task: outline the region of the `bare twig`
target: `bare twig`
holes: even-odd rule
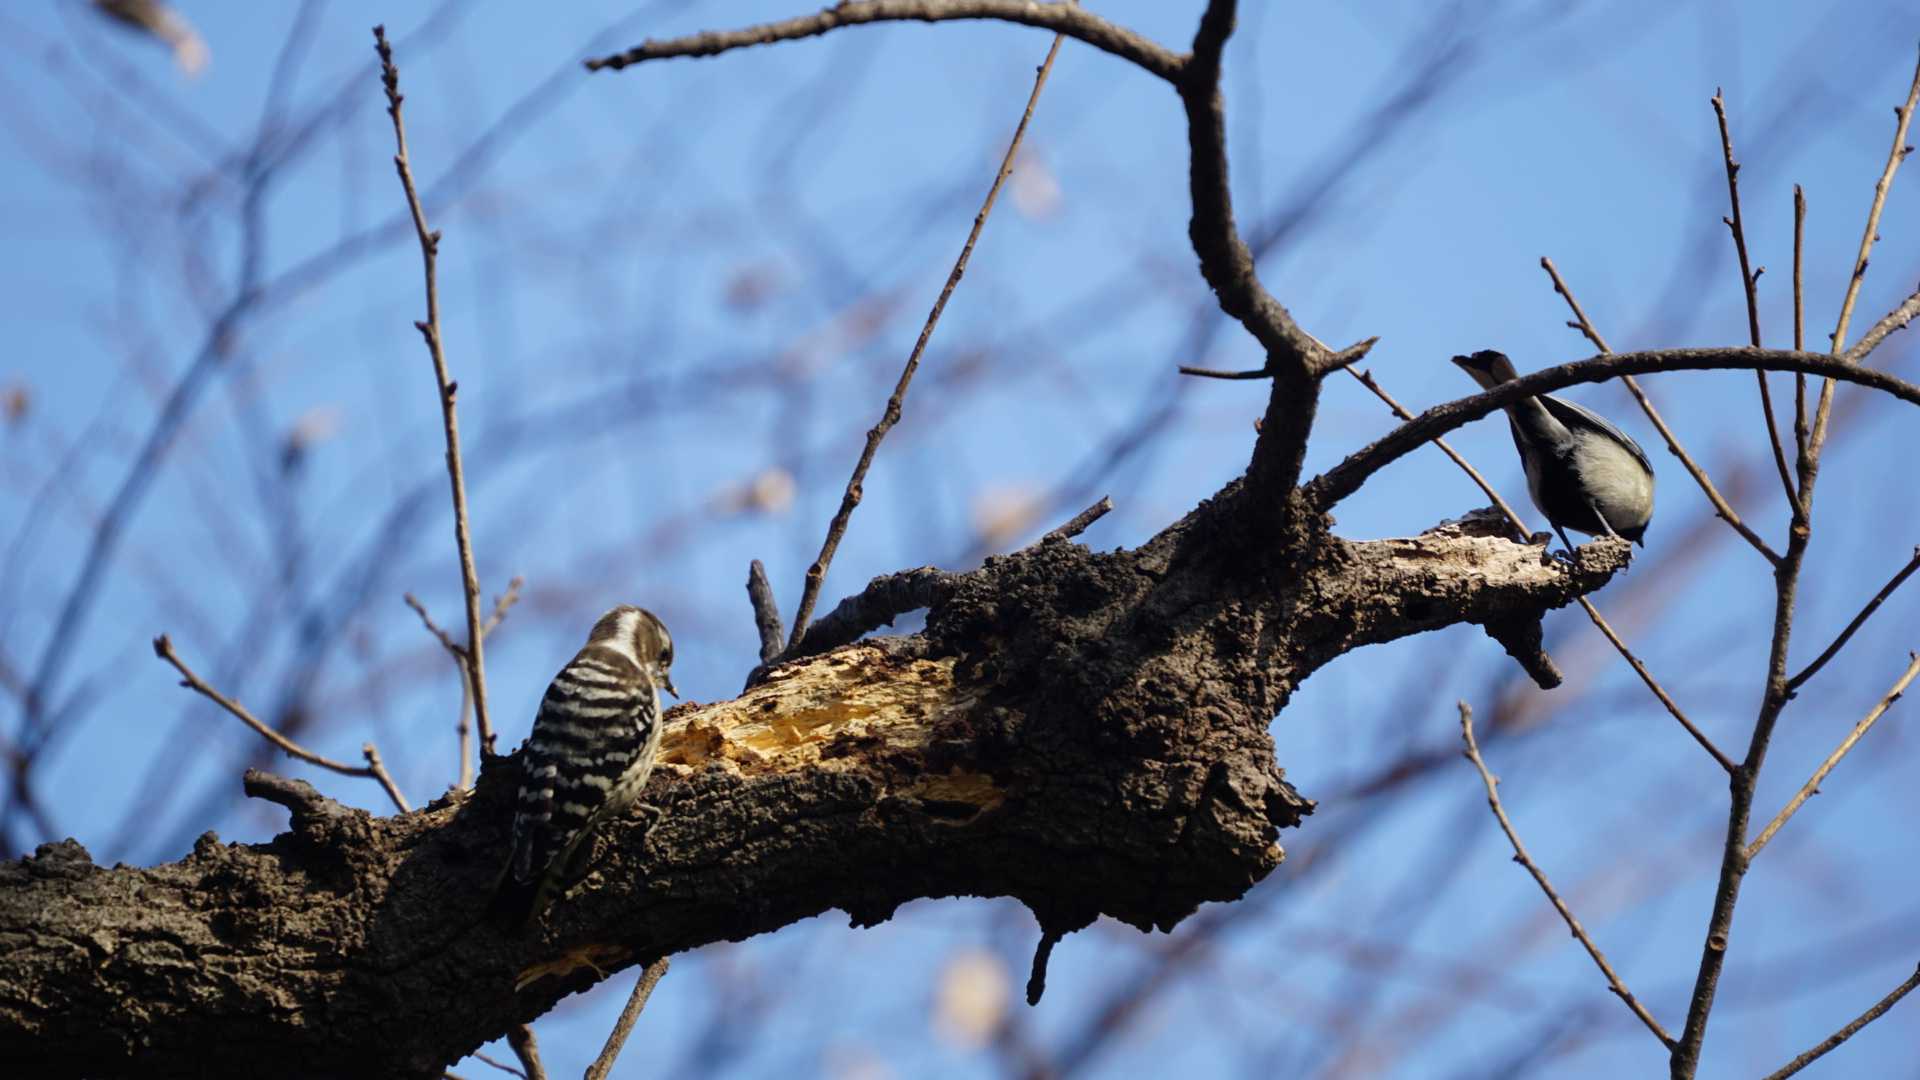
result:
[[[599,1054],[584,1072],[585,1080],[605,1080],[654,989],[669,967],[668,959],[664,956],[650,964],[642,971],[622,1012]]]
[[[782,650],[782,632],[781,619],[771,585],[760,560],[751,560],[747,589],[760,639],[760,661],[763,665],[772,663]]]
[[[537,1041],[529,1024],[518,1024],[508,1030],[507,1035],[509,1044],[521,1062],[528,1080],[547,1080],[547,1074],[540,1059]]]
[[[1861,719],[1814,773],[1747,848],[1746,856],[1750,860],[1759,853],[1779,830],[1809,798],[1818,793],[1820,784],[1889,708],[1901,697],[1916,675],[1920,675],[1920,654],[1910,654],[1910,664],[1888,693]]]
[[[523,576],[517,575],[511,578],[505,591],[497,597],[493,609],[484,622],[480,631],[483,638],[491,634],[504,620],[509,610],[518,602],[524,582]]]
[[[1764,1080],[1785,1080],[1850,1038],[1860,1030],[1884,1014],[1902,999],[1920,985],[1920,964],[1913,974],[1863,1014],[1820,1043],[1801,1054],[1780,1069],[1768,1075]]]
[[[424,628],[438,640],[443,647],[457,662],[461,663],[464,671],[465,650],[442,628],[433,619],[420,600],[412,592],[403,594],[403,602],[416,613]]]
[[[1778,564],[1780,556],[1745,523],[1717,489],[1704,469],[1690,455],[1667,425],[1649,397],[1634,378],[1626,376],[1621,379],[1674,455],[1701,489],[1719,517],[1725,521],[1751,545],[1773,564]],[[1556,292],[1562,296],[1578,321],[1576,325],[1601,353],[1611,355],[1612,351],[1591,322],[1550,258],[1543,257],[1539,263],[1549,275]]]
[[[1757,291],[1757,282],[1760,272],[1751,270],[1738,191],[1737,177],[1740,166],[1734,155],[1724,99],[1720,90],[1710,101],[1716,114],[1722,145],[1732,215],[1723,219],[1730,230],[1735,244],[1747,307],[1751,346],[1762,347]],[[1773,409],[1765,372],[1755,372],[1767,431],[1778,471],[1789,505],[1797,507],[1799,502],[1788,466]]]
[[[1114,504],[1109,496],[1102,496],[1100,500],[1088,507],[1060,526],[1046,533],[1042,538],[1042,542],[1068,540],[1078,536],[1094,523],[1112,511]]]
[[[1845,353],[1845,358],[1852,362],[1860,362],[1880,345],[1889,335],[1908,326],[1916,317],[1920,317],[1920,291],[1916,291],[1867,331],[1856,344]]]
[[[1831,342],[1831,354],[1846,357],[1846,333],[1868,264],[1872,247],[1878,236],[1879,221],[1891,183],[1901,163],[1907,155],[1906,141],[1916,104],[1920,99],[1920,60],[1917,60],[1913,79],[1904,105],[1896,107],[1896,130],[1884,168],[1877,182],[1855,263],[1842,303]],[[1834,384],[1830,377],[1823,383],[1810,440],[1810,454],[1817,461],[1819,451],[1826,441]]]
[[[1793,347],[1797,352],[1805,349],[1804,229],[1806,216],[1806,203],[1802,185],[1794,184],[1794,232],[1792,281],[1793,303]],[[1806,394],[1806,376],[1802,373],[1795,373],[1795,437],[1798,457],[1804,461],[1808,450],[1809,433]]]
[[[677,57],[707,57],[740,48],[818,36],[844,26],[887,21],[937,21],[995,19],[1049,29],[1120,57],[1165,80],[1177,80],[1185,63],[1180,55],[1071,3],[1037,3],[1026,0],[857,0],[840,3],[817,14],[733,31],[703,33],[681,38],[646,42],[622,53],[584,62],[588,70],[616,70],[645,61]]]
[[[374,743],[369,741],[362,745],[363,756],[367,764],[367,771],[383,788],[398,808],[405,812],[409,812],[410,808],[384,764]]]
[[[1580,941],[1608,981],[1609,987],[1663,1044],[1671,1048],[1676,1042],[1628,989],[1544,873],[1530,857],[1505,811],[1498,794],[1498,780],[1490,771],[1481,756],[1473,731],[1471,707],[1462,700],[1458,705],[1466,757],[1478,770],[1486,790],[1489,805],[1513,849],[1515,860],[1527,870],[1565,922],[1573,936]]]
[[[154,653],[173,666],[182,675],[182,684],[215,702],[290,757],[342,775],[374,778],[381,783],[398,809],[407,813],[411,808],[381,764],[370,742],[363,749],[370,764],[366,767],[354,766],[319,755],[300,746],[252,715],[246,708],[207,684],[182,661],[175,651],[168,636],[163,634],[153,640]]]
[[[480,592],[471,543],[468,510],[456,414],[457,384],[450,379],[441,337],[437,291],[437,250],[441,233],[430,230],[409,164],[397,73],[383,27],[375,27],[374,35],[396,140],[395,166],[407,199],[422,254],[428,318],[414,323],[429,349],[439,392],[446,446],[446,460],[454,512],[455,535],[466,605],[468,637],[466,669],[483,756],[493,754],[495,737],[490,722],[486,690]]]
[[[867,434],[863,450],[855,466],[816,560],[809,566],[788,643],[790,653],[802,642],[827,572],[853,512],[862,499],[864,478],[881,441],[901,417],[903,400],[933,332],[964,271],[1004,183],[1011,174],[1016,156],[1061,44],[1062,35],[1057,33],[1043,64],[1038,68],[1033,88],[999,168],[954,265],[925,322],[878,423]],[[817,32],[831,28],[832,22]]]
[[[497,1060],[479,1051],[475,1051],[471,1056],[492,1068],[496,1070],[513,1076],[520,1077],[525,1080],[526,1074],[522,1069],[511,1066]]]
[[[1787,681],[1787,689],[1791,693],[1803,685],[1843,647],[1851,637],[1891,594],[1920,567],[1920,546],[1916,546],[1913,556],[1867,603],[1824,651],[1802,671]]]
[[[1684,713],[1657,681],[1643,663],[1627,646],[1587,597],[1576,597],[1594,624],[1629,664],[1659,701],[1697,743],[1710,754],[1721,767],[1731,775],[1736,769],[1735,763],[1710,740]]]
[[[339,819],[351,813],[347,808],[322,794],[306,781],[280,776],[250,767],[243,775],[243,789],[246,795],[283,806],[288,809],[297,826],[304,821],[321,821]]]
[[[1190,376],[1223,380],[1250,381],[1270,378],[1273,373],[1267,368],[1229,371],[1182,365],[1177,368],[1179,374]]]
[[[462,790],[471,789],[473,779],[471,737],[469,718],[472,702],[472,683],[468,673],[466,650],[435,622],[422,603],[411,593],[405,593],[402,600],[417,614],[423,625],[441,644],[453,660],[461,676],[462,695],[456,728],[459,763],[457,770],[457,786]],[[493,610],[481,627],[480,636],[483,640],[497,628],[518,599],[524,579],[518,575],[510,580],[507,588],[496,600]]]

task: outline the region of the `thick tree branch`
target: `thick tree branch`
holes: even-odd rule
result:
[[[504,937],[481,918],[520,780],[518,757],[489,759],[472,795],[385,819],[354,810],[296,813],[293,830],[264,845],[224,845],[208,834],[185,861],[151,868],[95,868],[73,844],[0,868],[0,938],[17,943],[0,969],[0,1064],[31,1063],[30,1075],[164,1076],[248,1072],[268,1053],[292,1075],[437,1076],[446,1063],[616,971],[712,941],[741,939],[838,907],[868,925],[915,897],[1016,896],[1061,928],[1104,914],[1141,928],[1169,928],[1206,901],[1236,899],[1282,859],[1277,833],[1312,810],[1278,769],[1267,727],[1303,678],[1352,649],[1464,621],[1490,623],[1558,606],[1605,583],[1625,562],[1625,545],[1592,545],[1578,567],[1541,562],[1535,549],[1459,525],[1412,538],[1356,543],[1329,536],[1316,557],[1282,576],[1220,557],[1206,516],[1196,513],[1137,550],[1096,554],[1077,544],[1043,543],[959,577],[910,651],[865,644],[784,665],[738,700],[675,709],[648,800],[665,814],[649,831],[639,814],[611,825],[602,841],[600,870],[529,933]]]
[[[1188,233],[1203,277],[1213,290],[1223,312],[1238,321],[1261,346],[1273,384],[1247,472],[1247,497],[1262,523],[1282,524],[1297,518],[1292,490],[1298,479],[1316,413],[1321,377],[1337,367],[1331,351],[1299,327],[1282,304],[1261,283],[1252,253],[1240,235],[1234,220],[1228,170],[1224,101],[1219,81],[1223,48],[1235,25],[1235,0],[1210,0],[1196,33],[1191,55],[1177,84],[1187,116],[1190,160],[1188,177],[1193,210]]]

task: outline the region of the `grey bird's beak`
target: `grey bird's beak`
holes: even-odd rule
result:
[[[1517,373],[1508,357],[1494,350],[1481,350],[1469,356],[1457,355],[1451,358],[1452,363],[1461,368],[1484,389],[1491,389],[1505,382],[1517,378]]]
[[[665,690],[677,700],[680,696],[671,679],[670,675],[665,672],[661,672],[661,681]]]

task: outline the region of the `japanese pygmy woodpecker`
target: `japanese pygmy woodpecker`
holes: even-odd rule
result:
[[[678,696],[669,675],[674,650],[668,631],[656,616],[642,608],[624,605],[609,610],[596,622],[584,646],[553,679],[544,696],[523,754],[521,783],[512,828],[512,852],[492,905],[495,916],[508,925],[523,925],[572,884],[596,827],[630,809],[640,795],[652,770],[661,739],[660,687]]]
[[[1616,535],[1641,544],[1654,507],[1654,473],[1647,455],[1635,441],[1610,422],[1578,404],[1545,394],[1510,403],[1505,408],[1533,502],[1572,551],[1565,530],[1570,529],[1592,535]],[[1485,349],[1468,356],[1455,356],[1451,359],[1486,390],[1518,378],[1507,355]]]

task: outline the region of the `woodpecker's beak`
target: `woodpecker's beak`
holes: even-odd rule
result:
[[[661,676],[661,681],[665,690],[677,700],[680,696],[671,679],[670,675],[662,671]]]

